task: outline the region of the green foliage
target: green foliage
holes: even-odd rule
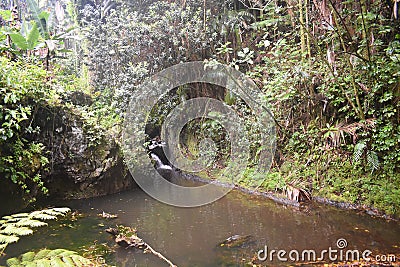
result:
[[[36,111],[40,105],[44,105],[46,100],[50,94],[50,88],[46,81],[47,77],[47,73],[42,69],[27,63],[17,62],[12,62],[4,57],[0,57],[0,92],[1,92],[0,105],[0,172],[5,179],[9,179],[14,183],[19,184],[24,191],[29,194],[31,189],[37,186],[41,189],[43,193],[48,193],[41,179],[41,172],[48,162],[44,154],[44,147],[41,143],[30,140],[26,137],[38,131],[39,130],[31,127]]]
[[[64,216],[71,211],[69,208],[51,208],[43,210],[35,211],[29,213],[20,213],[2,217],[0,221],[0,256],[9,244],[17,242],[21,236],[24,236],[33,234],[33,230],[30,228],[35,228],[45,226],[47,226],[46,220],[56,220],[57,217]],[[30,254],[25,255],[23,258]]]
[[[274,163],[275,170],[265,178],[262,187],[268,190],[280,190],[293,181],[301,187],[332,199],[357,203],[367,203],[393,214],[399,214],[399,200],[394,189],[400,168],[400,133],[398,101],[400,94],[400,35],[394,31],[400,26],[398,20],[391,20],[391,12],[384,11],[384,3],[376,2],[367,6],[360,1],[323,2],[317,11],[304,7],[293,7],[287,0],[285,5],[269,2],[260,7],[261,16],[251,23],[248,31],[242,30],[240,36],[226,33],[213,58],[245,71],[265,92],[267,100],[278,123],[278,153]],[[243,182],[251,180],[246,175]],[[233,12],[225,12],[228,18]],[[331,19],[325,16],[331,14]]]
[[[25,61],[38,62],[44,62],[46,69],[49,69],[50,60],[62,54],[70,52],[65,45],[65,40],[71,38],[70,34],[74,28],[69,25],[63,18],[65,18],[64,12],[60,2],[54,6],[55,12],[47,12],[54,8],[44,7],[40,7],[37,1],[33,0],[28,0],[25,7],[19,10],[25,12],[22,17],[25,19],[20,22],[18,16],[12,17],[5,23],[0,23],[0,51],[5,51],[4,55],[10,58],[19,58]],[[4,10],[1,14],[8,15]]]
[[[40,9],[37,2],[34,0],[27,0],[28,6],[29,4],[29,9],[35,22],[36,22],[36,25],[39,25],[40,32],[43,37],[47,39],[49,38],[48,31],[48,25],[47,21],[50,15],[48,12],[42,11]]]
[[[37,23],[32,23],[34,24],[29,27],[27,22],[24,22],[20,33],[10,33],[8,34],[15,45],[22,50],[34,50],[38,43],[39,37],[39,32],[38,28]]]
[[[354,148],[353,160],[354,162],[358,162],[361,158],[363,154],[366,147],[366,143],[364,142],[360,142],[356,144]]]
[[[156,72],[180,62],[202,59],[201,53],[209,47],[209,43],[215,38],[206,30],[210,19],[209,10],[203,10],[201,3],[194,1],[188,1],[184,6],[174,2],[168,3],[164,1],[156,1],[148,4],[147,8],[138,12],[139,7],[123,2],[108,13],[107,17],[103,18],[101,5],[86,5],[82,10],[83,19],[82,23],[86,26],[85,36],[88,41],[88,64],[92,74],[92,86],[101,93],[101,100],[107,105],[112,105],[119,114],[123,113],[127,107],[130,95],[135,91],[136,87],[143,79]]]
[[[368,149],[367,150],[367,145],[365,141],[361,141],[355,145],[354,149],[353,158],[353,162],[357,162],[361,160],[363,155],[366,154],[366,159],[368,166],[372,173],[374,170],[378,170],[379,166],[379,159],[377,153]]]
[[[64,249],[56,249],[52,250],[44,249],[37,252],[27,252],[23,254],[17,258],[11,258],[7,260],[7,266],[10,267],[35,266],[59,266],[72,267],[95,266],[106,266],[106,265],[98,263],[82,256],[78,255],[77,252]]]

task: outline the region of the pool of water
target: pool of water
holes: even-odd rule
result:
[[[356,212],[339,210],[331,207],[314,205],[302,210],[277,204],[265,198],[247,195],[234,190],[221,199],[211,204],[196,208],[178,208],[161,203],[153,199],[137,188],[136,190],[93,199],[56,203],[60,205],[65,205],[85,215],[73,222],[67,221],[52,222],[49,227],[41,228],[32,236],[24,237],[16,244],[11,245],[6,251],[8,258],[30,250],[42,248],[61,248],[78,249],[85,245],[105,242],[114,246],[112,237],[104,232],[106,228],[121,224],[137,228],[139,236],[178,266],[241,266],[267,246],[269,250],[314,250],[318,253],[324,249],[337,249],[336,243],[338,239],[343,238],[347,241],[347,249],[370,250],[375,253],[390,254],[399,254],[400,240],[400,224],[370,217]],[[155,256],[130,249],[117,248],[115,253],[108,258],[109,263],[119,266],[167,266]],[[236,235],[251,235],[251,240],[238,248],[226,248],[218,245],[227,238]],[[118,215],[117,219],[103,219],[96,215],[104,211]],[[290,263],[280,262],[275,258],[273,265],[286,265]],[[272,264],[266,260],[265,265]]]

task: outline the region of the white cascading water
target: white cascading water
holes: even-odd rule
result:
[[[156,165],[155,164],[156,169],[169,170],[173,171],[172,170],[172,167],[168,165],[165,165],[157,155],[153,153],[150,154],[152,159],[154,160]]]

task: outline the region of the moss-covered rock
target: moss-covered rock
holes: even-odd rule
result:
[[[47,172],[44,176],[45,185],[49,190],[50,195],[66,198],[87,198],[115,193],[132,188],[135,184],[124,164],[122,154],[118,143],[119,135],[119,130],[112,127],[108,129],[84,113],[84,109],[79,108],[78,104],[93,103],[88,100],[91,96],[79,94],[74,96],[72,100],[78,103],[64,102],[40,110],[33,123],[41,129],[40,133],[35,138],[40,140],[46,147],[50,164]]]

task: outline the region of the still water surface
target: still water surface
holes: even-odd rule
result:
[[[320,251],[329,247],[336,248],[336,242],[340,237],[347,240],[349,249],[369,249],[377,253],[399,253],[400,241],[400,224],[379,219],[374,219],[368,216],[325,206],[312,206],[306,212],[290,207],[286,207],[260,197],[251,196],[235,191],[216,202],[199,208],[177,208],[158,202],[138,189],[132,191],[88,200],[70,201],[57,204],[68,206],[86,215],[73,222],[67,222],[60,228],[59,223],[50,223],[51,227],[40,228],[33,236],[25,237],[19,242],[10,246],[6,251],[8,256],[14,256],[29,250],[43,248],[64,248],[75,249],[91,243],[96,239],[98,243],[107,242],[113,246],[113,239],[103,231],[108,227],[123,224],[137,228],[140,237],[179,266],[241,266],[244,258],[248,262],[256,253],[266,245],[271,249],[299,250],[310,249]],[[108,259],[109,263],[119,266],[166,266],[154,256],[136,251],[118,248],[116,253]],[[252,235],[252,241],[238,249],[225,249],[217,245],[230,236],[235,235]],[[108,220],[100,218],[96,215],[104,211],[118,215],[118,219]],[[267,262],[265,264],[271,266],[279,264]]]

